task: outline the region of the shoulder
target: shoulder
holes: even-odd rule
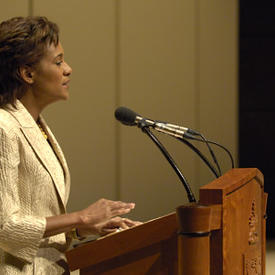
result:
[[[17,132],[20,128],[20,126],[17,120],[11,114],[9,111],[2,108],[0,108],[0,128],[1,132],[9,133],[13,133]]]
[[[2,167],[1,170],[2,169],[4,164],[7,165],[8,162],[3,162],[2,160],[7,160],[11,161],[10,164],[14,162],[17,163],[18,159],[18,149],[20,145],[20,137],[21,133],[20,126],[16,120],[14,118],[9,112],[5,110],[0,108],[0,153],[2,157],[1,163],[0,167]]]

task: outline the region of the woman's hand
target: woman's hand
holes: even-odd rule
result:
[[[104,235],[129,228],[143,223],[137,221],[133,221],[129,219],[120,217],[117,216],[105,221],[98,223],[87,229],[82,228],[78,228],[78,234],[81,236],[87,236],[93,234],[102,235],[100,236]],[[93,232],[90,231],[92,230]]]
[[[78,234],[83,237],[90,235],[96,234],[103,235],[115,231],[119,228],[125,229],[141,223],[133,221],[118,216],[128,213],[135,207],[135,203],[127,203],[119,201],[114,201],[105,199],[101,199],[82,210],[72,213],[68,213],[56,216],[46,217],[46,228],[44,233],[44,237],[48,237],[65,232],[69,232],[73,229],[77,228]]]
[[[129,219],[122,218],[117,216],[125,214],[131,211],[135,207],[135,203],[127,203],[119,201],[115,201],[104,199],[100,199],[85,209],[80,211],[79,212],[81,223],[77,228],[79,236],[85,236],[93,234],[97,234],[102,235],[110,233],[115,231],[119,228],[125,229],[141,223],[133,221]]]

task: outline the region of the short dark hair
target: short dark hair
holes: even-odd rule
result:
[[[47,46],[53,44],[57,46],[59,42],[59,30],[58,25],[48,20],[46,17],[34,16],[29,16],[27,17],[15,17],[1,23],[0,26],[0,107],[4,107],[8,104],[15,106],[15,101],[23,96],[27,89],[27,83],[20,77],[19,69],[23,66],[35,66],[41,59],[44,56]]]

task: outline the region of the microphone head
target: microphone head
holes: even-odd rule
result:
[[[133,126],[137,124],[136,121],[136,116],[138,116],[138,114],[131,110],[125,107],[118,107],[115,111],[115,115],[116,119],[120,121],[122,123],[129,126]]]

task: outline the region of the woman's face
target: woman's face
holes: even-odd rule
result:
[[[47,52],[41,60],[35,67],[33,74],[33,79],[32,90],[37,101],[42,105],[47,105],[51,103],[61,99],[65,100],[69,97],[68,91],[69,85],[69,77],[72,72],[71,68],[64,60],[64,51],[60,43],[56,47],[52,44],[47,48]]]

